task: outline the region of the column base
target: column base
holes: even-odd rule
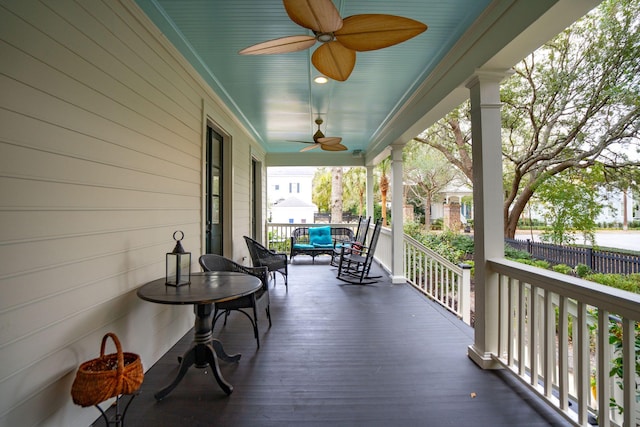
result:
[[[482,369],[503,369],[502,365],[495,360],[492,353],[482,353],[477,350],[473,344],[468,347],[468,357]]]
[[[394,284],[406,284],[407,282],[406,277],[402,276],[392,276],[391,279],[391,283]]]

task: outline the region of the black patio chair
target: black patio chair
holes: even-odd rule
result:
[[[286,254],[278,253],[268,249],[253,239],[247,236],[244,236],[252,261],[253,267],[267,267],[269,273],[273,278],[275,287],[276,281],[276,273],[280,273],[283,277],[288,290],[288,258]]]
[[[374,283],[382,276],[370,276],[369,274],[381,227],[381,219],[378,219],[375,224],[369,245],[357,248],[353,247],[342,247],[338,265],[338,269],[337,278],[345,282],[353,284],[369,284]]]
[[[212,326],[212,331],[218,319],[223,315],[225,316],[224,325],[226,325],[227,319],[231,310],[237,311],[243,314],[251,321],[258,348],[260,348],[258,325],[257,306],[260,304],[265,306],[266,313],[269,323],[269,328],[272,325],[270,313],[270,305],[268,287],[268,271],[266,267],[249,267],[243,266],[229,259],[219,255],[211,254],[205,254],[199,257],[199,262],[204,271],[226,271],[239,272],[255,276],[261,280],[263,285],[257,292],[230,300],[215,304]],[[252,309],[253,318],[246,310]]]
[[[360,215],[358,222],[358,226],[355,235],[352,241],[348,242],[339,243],[335,245],[331,259],[330,264],[335,267],[339,267],[338,266],[343,245],[349,248],[354,247],[356,248],[362,246],[366,244],[366,239],[369,228],[371,217],[366,218]]]

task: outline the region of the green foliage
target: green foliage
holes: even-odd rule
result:
[[[559,265],[555,265],[552,267],[553,271],[564,274],[568,275],[572,273],[573,271],[573,269],[569,266],[565,264],[557,264]]]
[[[505,245],[504,251],[505,255],[506,258],[514,260],[531,260],[531,256],[528,252],[515,249],[509,245]]]
[[[442,218],[436,218],[431,224],[430,229],[433,230],[442,230],[443,228],[444,223]]]
[[[640,273],[625,275],[594,273],[595,274],[590,274],[584,277],[586,279],[600,284],[635,293],[640,293]]]
[[[320,212],[330,212],[331,190],[331,174],[330,170],[323,168],[318,168],[315,173],[312,183],[313,192],[312,197],[313,203],[317,205]]]
[[[343,175],[343,210],[351,212],[358,215],[365,215],[366,181],[366,169],[362,167],[354,167],[346,169]]]
[[[573,173],[558,174],[545,180],[537,189],[537,194],[545,209],[545,218],[550,227],[541,234],[542,239],[558,245],[573,243],[575,239],[573,233],[579,232],[584,236],[586,241],[594,241],[596,226],[595,218],[603,211],[604,207],[597,192],[593,190],[595,183],[603,177],[602,168],[592,168],[579,174]]]
[[[549,269],[550,267],[550,263],[546,261],[542,260],[528,259],[514,259],[517,261],[521,263],[525,264],[544,269]]]
[[[473,252],[473,241],[470,237],[451,232],[437,233],[427,233],[421,232],[419,228],[412,224],[405,228],[405,232],[418,241],[430,249],[439,254],[451,262],[457,264],[468,259]]]
[[[578,264],[575,268],[576,275],[581,278],[585,278],[589,273],[590,275],[592,271],[590,267],[584,264]]]
[[[424,226],[416,222],[407,221],[405,222],[404,223],[404,233],[413,238],[419,241],[421,237],[424,232]]]

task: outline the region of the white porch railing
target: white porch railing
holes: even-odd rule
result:
[[[495,357],[498,362],[513,373],[568,419],[581,426],[588,425],[589,413],[596,414],[599,426],[637,426],[638,420],[636,363],[638,363],[637,334],[637,323],[640,318],[640,295],[630,293],[577,278],[503,259],[488,261],[489,267],[499,275],[499,302],[498,353]],[[622,347],[616,354],[610,344],[610,326],[617,323],[620,327],[614,334],[621,338]],[[619,357],[624,367],[623,379],[609,376],[613,360]],[[621,415],[609,405],[612,397],[625,410]],[[590,388],[595,381],[593,394]]]
[[[464,264],[456,265],[409,236],[405,235],[403,240],[404,270],[404,276],[410,284],[458,316],[467,324],[471,324],[471,266]]]

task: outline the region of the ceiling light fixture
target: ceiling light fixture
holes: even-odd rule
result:
[[[318,84],[324,84],[328,82],[328,78],[324,76],[318,76],[314,78],[314,82]]]

